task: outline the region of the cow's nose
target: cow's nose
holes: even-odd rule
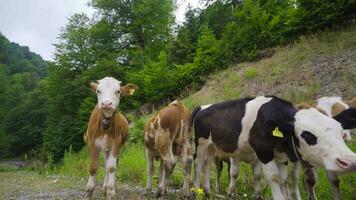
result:
[[[105,100],[101,102],[102,109],[103,108],[111,108],[112,104],[112,102],[108,100]]]
[[[339,167],[344,170],[347,170],[356,171],[356,158],[353,156],[342,156],[344,157],[340,157],[336,159],[336,162]]]

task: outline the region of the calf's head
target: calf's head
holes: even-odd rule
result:
[[[120,102],[120,98],[123,96],[129,96],[133,94],[138,88],[136,85],[131,84],[127,84],[123,86],[121,86],[121,81],[116,80],[115,78],[110,77],[106,77],[100,80],[98,80],[95,84],[94,82],[90,83],[90,88],[91,86],[92,91],[96,92],[98,101],[98,106],[101,111],[106,118],[110,118],[117,109]]]
[[[298,111],[295,116],[295,133],[299,141],[299,153],[302,155],[303,159],[315,166],[319,166],[331,171],[340,172],[347,172],[356,171],[356,154],[347,147],[342,137],[343,128],[347,125],[345,120],[339,122],[332,118],[324,115],[313,108],[308,109],[303,109]]]

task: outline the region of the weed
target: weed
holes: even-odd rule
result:
[[[249,68],[245,69],[244,73],[244,77],[247,79],[252,79],[258,76],[258,73],[256,69],[254,68]]]

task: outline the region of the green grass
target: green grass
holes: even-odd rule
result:
[[[143,186],[146,182],[147,173],[146,166],[146,154],[143,146],[141,145],[131,145],[131,146],[127,148],[125,152],[121,155],[118,166],[118,179],[123,182],[138,183]]]
[[[247,79],[252,79],[258,76],[258,73],[256,69],[252,68],[247,68],[244,72],[244,77]]]

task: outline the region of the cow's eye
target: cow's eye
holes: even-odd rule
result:
[[[119,90],[118,89],[117,94],[120,94],[122,92]]]
[[[96,93],[99,94],[102,92],[99,90],[97,90]]]
[[[318,144],[317,143],[317,137],[315,135],[308,131],[303,131],[301,135],[301,136],[305,141],[305,142],[311,146],[312,145]]]

